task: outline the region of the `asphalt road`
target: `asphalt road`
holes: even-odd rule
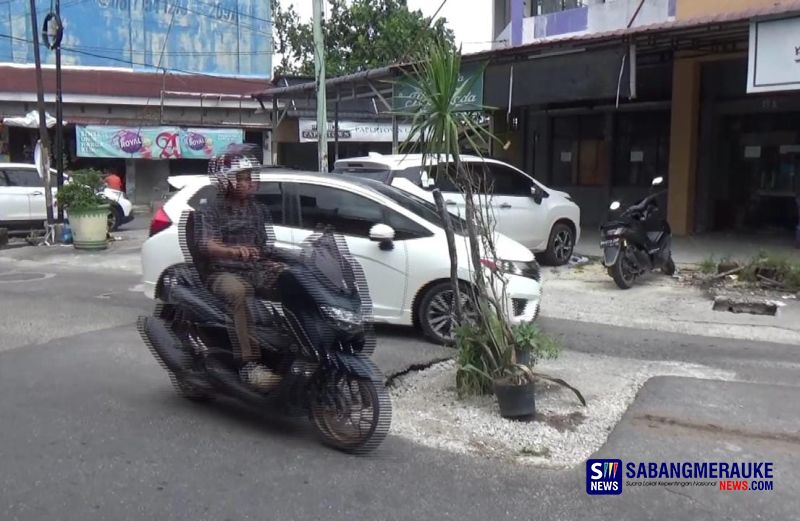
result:
[[[0,308],[2,315],[0,350],[0,520],[89,520],[128,519],[259,520],[586,519],[794,519],[800,507],[796,492],[800,466],[800,442],[797,432],[800,346],[736,342],[554,320],[542,322],[548,330],[563,335],[568,349],[635,358],[691,361],[736,371],[743,383],[724,383],[682,378],[657,378],[647,384],[599,453],[602,457],[662,461],[775,461],[775,491],[762,493],[693,489],[626,489],[624,495],[612,499],[587,496],[583,468],[562,471],[522,468],[499,461],[486,461],[424,448],[392,435],[372,456],[351,457],[321,447],[306,424],[262,416],[223,399],[212,405],[196,405],[176,397],[165,374],[140,342],[133,325],[138,314],[151,312],[152,304],[138,292],[138,277],[105,261],[101,270],[82,262],[23,263],[0,255]],[[387,373],[448,353],[419,339],[409,330],[382,328],[377,362]]]

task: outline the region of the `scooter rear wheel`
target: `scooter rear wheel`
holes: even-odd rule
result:
[[[380,445],[388,433],[391,420],[391,402],[386,388],[371,379],[343,376],[328,384],[327,392],[321,392],[312,406],[311,410],[313,421],[325,444],[342,451],[355,454],[364,454],[372,451]],[[325,394],[334,403],[325,403]]]
[[[611,276],[619,288],[625,290],[630,289],[634,284],[636,276],[631,270],[626,267],[627,262],[624,257],[625,252],[620,252],[619,256],[614,264],[608,268],[609,275]]]

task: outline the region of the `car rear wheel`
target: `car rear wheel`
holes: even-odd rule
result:
[[[547,265],[560,266],[567,264],[571,260],[575,245],[575,234],[572,227],[563,222],[559,222],[554,225],[551,231],[547,249],[540,257],[542,263]]]

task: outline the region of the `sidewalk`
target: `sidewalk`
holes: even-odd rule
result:
[[[713,302],[702,290],[656,272],[639,279],[631,290],[619,290],[600,262],[593,262],[582,265],[543,269],[543,291],[541,315],[546,317],[633,328],[715,337],[794,344],[800,346],[800,303],[797,298],[780,300],[781,305],[776,316],[762,316],[716,311],[712,309]]]
[[[756,256],[762,250],[776,256],[791,257],[800,260],[800,249],[794,247],[791,236],[756,235],[727,233],[713,233],[684,237],[673,237],[673,258],[677,264],[699,264],[712,256],[718,261],[727,257],[740,260],[748,260]],[[598,227],[586,227],[581,230],[581,237],[575,249],[576,255],[595,257],[601,256],[602,252],[599,245],[600,237]]]

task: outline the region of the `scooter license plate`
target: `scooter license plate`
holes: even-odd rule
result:
[[[620,244],[620,240],[619,238],[615,238],[613,239],[605,240],[600,242],[600,247],[603,248],[611,246],[619,246]]]

